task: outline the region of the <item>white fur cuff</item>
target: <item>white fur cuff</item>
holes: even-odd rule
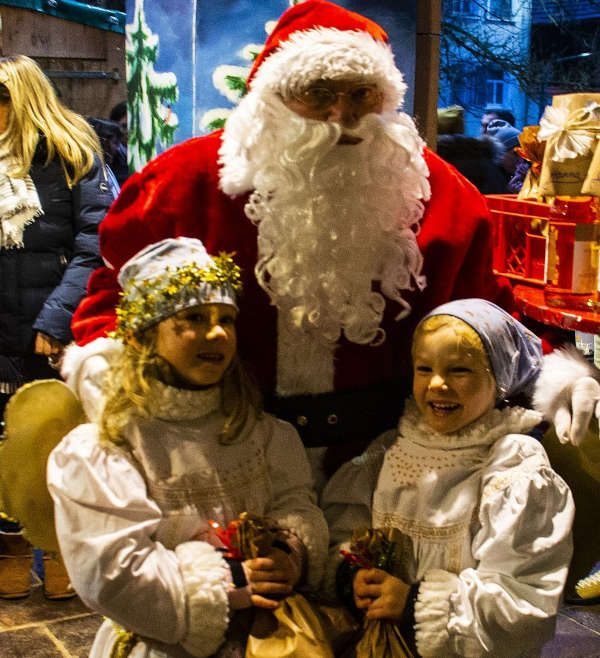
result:
[[[415,637],[419,655],[424,657],[446,655],[450,653],[448,627],[450,612],[450,598],[458,589],[459,578],[454,574],[438,569],[433,569],[427,573],[419,588],[418,598],[415,604]]]
[[[594,368],[588,364],[575,353],[569,350],[559,349],[543,357],[541,372],[536,382],[533,398],[533,404],[535,409],[541,412],[546,420],[552,421],[559,406],[567,395],[570,401],[572,388],[577,380],[597,374]]]
[[[221,555],[215,548],[204,542],[190,541],[179,545],[175,550],[183,580],[187,603],[187,632],[181,644],[191,654],[200,658],[212,655],[222,643],[229,623],[229,606],[228,602],[229,568]]]
[[[282,529],[289,530],[299,538],[307,551],[308,559],[306,584],[309,589],[316,590],[320,585],[324,575],[325,563],[327,558],[328,531],[324,518],[315,516],[310,519],[311,523],[299,515],[295,514],[290,514],[283,516],[273,516]]]

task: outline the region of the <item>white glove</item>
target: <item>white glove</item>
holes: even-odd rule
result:
[[[570,443],[576,446],[580,445],[586,433],[593,414],[600,419],[600,384],[591,377],[587,376],[577,380],[572,386],[570,400],[568,398],[568,390],[558,406],[552,419],[557,437],[562,444]]]
[[[573,350],[558,350],[544,357],[541,373],[536,383],[534,394],[534,407],[544,414],[544,418],[554,424],[556,434],[561,444],[570,443],[578,447],[586,434],[593,414],[600,419],[600,384],[592,375],[597,371],[586,362]]]

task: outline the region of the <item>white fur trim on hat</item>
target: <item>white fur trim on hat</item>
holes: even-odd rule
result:
[[[284,95],[300,89],[319,79],[327,79],[358,78],[378,84],[384,95],[383,111],[395,110],[402,104],[406,88],[402,74],[396,66],[390,46],[362,31],[350,31],[331,28],[317,28],[309,30],[295,32],[261,65],[251,83],[251,92],[261,96],[268,91]]]

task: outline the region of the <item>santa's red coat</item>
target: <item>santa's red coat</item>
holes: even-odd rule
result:
[[[257,257],[257,229],[243,213],[247,195],[231,199],[218,188],[218,153],[221,143],[221,131],[181,143],[157,157],[140,172],[130,177],[100,227],[101,254],[115,269],[101,268],[89,279],[88,294],[74,315],[72,329],[78,343],[83,344],[114,328],[114,307],[118,299],[116,273],[125,261],[146,245],[168,237],[184,236],[200,238],[210,253],[235,252],[235,260],[243,270],[244,293],[240,305],[238,328],[240,354],[251,367],[265,390],[273,390],[276,370],[276,312],[257,283],[253,272]],[[408,291],[404,296],[413,308],[411,314],[400,322],[394,319],[400,309],[396,303],[388,302],[383,324],[387,338],[379,347],[357,345],[342,340],[336,352],[335,367],[335,390],[363,388],[389,380],[396,380],[408,374],[411,336],[416,323],[431,309],[449,300],[467,297],[483,297],[511,311],[513,301],[509,282],[493,275],[491,225],[485,201],[476,189],[453,168],[427,149],[424,155],[430,171],[431,197],[422,220],[418,243],[423,255],[427,286],[424,291]]]

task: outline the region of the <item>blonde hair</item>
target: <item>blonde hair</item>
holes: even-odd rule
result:
[[[414,332],[411,350],[411,355],[414,362],[417,341],[425,334],[429,333],[433,333],[443,328],[448,328],[453,330],[456,336],[457,345],[469,351],[480,362],[483,369],[487,371],[495,382],[495,378],[489,357],[481,339],[477,332],[466,322],[452,315],[441,314],[431,316],[420,322]]]
[[[24,178],[29,172],[41,133],[45,136],[47,149],[46,166],[59,154],[68,186],[73,187],[92,167],[95,155],[103,162],[102,151],[97,135],[84,118],[66,107],[59,101],[53,86],[34,60],[24,55],[0,57],[0,83],[8,90],[10,97],[7,128],[0,136],[0,148],[16,161],[9,174],[17,178]]]
[[[153,410],[147,405],[147,396],[153,379],[158,379],[168,384],[172,384],[174,378],[170,364],[156,353],[158,329],[156,325],[143,331],[133,340],[127,340],[121,356],[111,369],[111,377],[105,390],[106,400],[100,420],[100,441],[121,445],[127,443],[122,431],[134,415],[148,418],[153,415]],[[259,390],[235,355],[231,363],[218,385],[221,391],[221,410],[226,419],[219,435],[220,442],[224,444],[232,443],[242,436],[242,432],[248,421],[262,417],[262,402]]]

